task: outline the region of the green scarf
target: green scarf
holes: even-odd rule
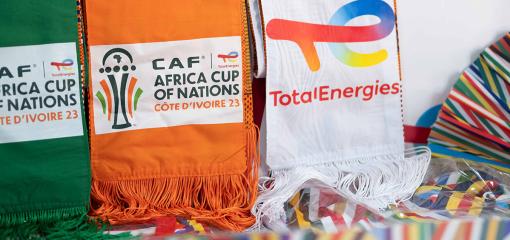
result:
[[[44,1],[22,0],[1,0],[0,5],[0,185],[0,239],[55,238],[89,239],[97,237],[103,238],[96,224],[91,222],[86,215],[89,207],[90,179],[90,169],[87,132],[82,94],[83,68],[83,46],[80,42],[80,28],[76,0],[58,0]]]

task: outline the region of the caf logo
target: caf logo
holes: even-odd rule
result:
[[[127,50],[120,48],[115,48],[108,51],[104,56],[102,60],[102,66],[99,70],[99,73],[106,75],[107,81],[103,78],[100,82],[101,90],[96,92],[96,96],[100,103],[104,114],[107,114],[108,121],[111,121],[113,115],[112,129],[124,129],[133,126],[129,119],[133,119],[133,114],[137,109],[139,99],[143,92],[143,90],[138,87],[135,92],[135,88],[138,80],[133,73],[136,69],[136,66],[134,65],[132,56]]]

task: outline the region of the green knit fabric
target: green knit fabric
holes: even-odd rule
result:
[[[45,1],[23,0],[0,0],[0,61],[5,62],[14,56],[1,55],[3,48],[60,43],[75,43],[76,59],[73,59],[73,67],[78,68],[78,74],[72,77],[77,83],[75,87],[81,89],[75,95],[82,117],[74,121],[81,121],[82,129],[81,134],[70,136],[48,138],[40,136],[43,126],[32,125],[31,132],[36,140],[17,140],[0,142],[0,238],[22,239],[27,238],[93,238],[98,230],[97,225],[91,222],[86,216],[89,205],[90,181],[90,168],[88,148],[88,141],[82,95],[79,59],[77,4],[76,0],[53,0]],[[16,83],[17,68],[11,66],[6,68],[0,64],[0,83],[0,117],[18,114],[19,112],[7,110],[7,99],[1,85]],[[26,62],[31,68],[42,67],[32,64],[41,62],[40,59],[32,59],[28,55]],[[0,137],[14,134],[0,124]],[[52,127],[51,131],[63,131],[58,124]],[[25,97],[39,96],[36,92]],[[9,79],[8,71],[14,78]],[[34,110],[28,113],[38,112]]]

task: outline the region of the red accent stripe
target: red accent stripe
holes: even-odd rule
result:
[[[353,223],[356,223],[362,220],[365,216],[366,211],[367,211],[364,207],[360,205],[356,205],[355,214],[353,219]]]
[[[483,130],[488,131],[488,130],[478,119],[472,111],[468,109],[464,109],[464,110],[466,113],[468,115],[478,128]],[[463,106],[460,107],[464,108]]]
[[[479,135],[485,138],[487,138],[504,146],[510,147],[510,143],[507,143],[497,137],[479,130],[470,126],[471,125],[466,124],[451,117],[444,115],[445,116],[441,116],[441,118],[450,123],[459,127],[467,130],[471,132]]]
[[[501,41],[500,39],[500,42],[503,47],[506,51],[510,53],[510,46],[507,42],[502,39]]]
[[[253,115],[255,123],[256,124],[260,127],[261,125],[265,107],[265,99],[266,83],[265,79],[253,79],[252,83],[253,101],[253,110],[254,114]]]
[[[267,23],[266,32],[269,37],[276,40],[287,40],[304,43],[325,42],[363,42],[372,41],[380,39],[382,33],[378,31],[379,25],[359,26],[339,26],[333,25],[315,24],[289,20],[281,19],[273,19]],[[298,39],[303,39],[303,41],[298,41]]]
[[[404,125],[404,137],[406,142],[415,143],[426,144],[431,131],[431,128],[421,127],[408,125]]]
[[[501,130],[505,132],[506,134],[510,134],[510,128],[507,126],[505,126],[498,122],[492,120],[490,116],[479,110],[470,106],[466,103],[465,103],[460,99],[457,97],[453,95],[450,95],[450,98],[453,99],[462,106],[464,107],[462,108],[466,107],[473,111],[478,113],[484,116],[488,121],[492,122],[497,125],[500,126]],[[467,97],[463,94],[459,92],[456,92],[460,95],[467,99],[470,99]]]
[[[100,85],[102,86],[103,90],[105,93],[107,98],[108,114],[108,119],[110,122],[111,117],[112,107],[112,98],[111,93],[109,89],[108,85],[104,79],[100,81]]]
[[[470,129],[465,129],[459,128],[459,126],[450,123],[446,121],[444,121],[439,123],[439,126],[441,126],[447,129],[463,138],[467,139],[480,145],[490,149],[501,149],[497,144],[496,146],[493,142],[487,141],[485,141],[485,139],[478,136],[470,132]],[[454,140],[452,139],[447,140],[451,143],[456,143],[458,147],[461,147],[466,149],[470,149],[469,145],[473,143],[467,143],[465,144],[459,141]],[[481,152],[477,150],[472,149],[470,150],[476,152],[482,155],[487,155],[483,152]],[[439,139],[443,138],[448,139],[448,137],[444,136],[442,137],[436,137]]]
[[[469,221],[467,222],[466,222],[464,237],[466,239],[471,239],[471,235],[473,222]]]
[[[442,239],[443,236],[448,224],[447,222],[444,222],[440,223],[433,236],[432,235],[432,240],[438,240]]]
[[[412,239],[410,235],[409,226],[409,224],[404,224],[402,227],[403,234],[402,236],[404,240]]]
[[[320,207],[319,212],[320,216],[329,217],[331,217],[332,221],[337,225],[344,225],[346,224],[342,216],[343,215],[337,214],[333,211],[329,209],[324,207]]]
[[[155,236],[167,236],[175,233],[177,225],[177,221],[175,217],[159,217],[161,218],[156,218],[156,225]]]
[[[233,55],[235,56],[228,55],[220,54],[219,53],[218,58],[226,58],[230,59],[233,58],[237,58],[238,56]]]
[[[72,63],[67,63],[55,62],[51,62],[50,65],[59,67],[64,66],[71,66],[74,64]]]
[[[457,208],[458,208],[456,212],[459,214],[466,214],[468,213],[473,201],[474,197],[474,196],[468,194],[464,194],[463,198],[461,199]]]

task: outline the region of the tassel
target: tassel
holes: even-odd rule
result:
[[[284,204],[307,182],[311,180],[317,180],[340,191],[351,199],[376,209],[384,209],[390,204],[396,204],[396,199],[403,201],[410,198],[415,190],[422,182],[430,162],[431,153],[427,147],[418,147],[406,151],[403,156],[395,155],[375,156],[352,160],[340,161],[310,166],[300,166],[290,169],[275,170],[271,172],[271,178],[261,184],[262,190],[252,211],[257,219],[257,224],[252,226],[251,230],[260,230],[263,223],[272,223],[285,220]]]
[[[235,231],[241,231],[255,223],[255,218],[249,213],[257,196],[258,167],[260,160],[258,153],[258,128],[254,125],[247,129],[246,137],[248,142],[247,151],[248,167],[243,175],[229,175],[185,177],[155,178],[138,180],[116,181],[100,181],[93,179],[91,192],[92,204],[90,215],[99,217],[104,221],[108,221],[112,224],[120,224],[146,221],[155,217],[169,215],[188,217],[218,227]]]
[[[2,216],[0,224],[0,239],[90,239],[124,239],[132,236],[128,233],[116,235],[110,235],[105,232],[109,229],[106,223],[89,218],[86,214],[87,209],[83,207],[77,207],[79,208],[61,209],[23,213],[7,214]]]

